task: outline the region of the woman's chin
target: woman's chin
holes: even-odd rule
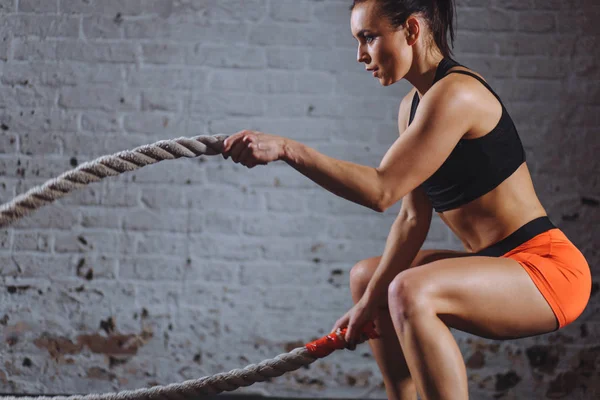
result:
[[[385,86],[389,86],[395,83],[396,81],[396,80],[388,78],[383,77],[378,79],[381,85],[385,87]]]

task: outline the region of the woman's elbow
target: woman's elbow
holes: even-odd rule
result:
[[[383,213],[389,208],[394,205],[396,201],[393,200],[393,195],[385,191],[382,191],[375,201],[372,202],[372,206],[370,208],[377,212]]]

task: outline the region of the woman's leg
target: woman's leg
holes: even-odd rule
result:
[[[481,336],[496,339],[517,338],[550,332],[557,328],[557,321],[552,310],[523,267],[512,259],[473,256],[468,258],[445,259],[407,270],[399,274],[388,288],[388,300],[392,321],[411,374],[423,399],[468,399],[468,392],[466,370],[461,354],[448,326]]]
[[[416,400],[416,391],[405,360],[392,322],[387,304],[387,296],[383,296],[379,308],[380,312],[374,321],[381,338],[369,341],[371,348],[384,380],[388,399],[409,400]],[[371,278],[379,263],[380,257],[373,257],[359,262],[352,268],[350,282],[352,295],[354,302],[358,302],[362,296]],[[466,256],[466,253],[443,250],[422,250],[417,255],[411,266],[412,267],[446,258]]]

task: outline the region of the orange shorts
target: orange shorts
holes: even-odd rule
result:
[[[560,328],[574,321],[585,309],[591,294],[591,274],[589,266],[583,255],[561,230],[555,227],[546,216],[530,222],[502,241],[478,253],[478,255],[498,256],[513,259],[520,263],[531,278],[552,309],[557,319]],[[507,247],[512,247],[509,251]]]

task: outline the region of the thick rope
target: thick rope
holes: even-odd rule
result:
[[[228,135],[215,135],[211,136],[198,136],[190,138],[181,137],[176,139],[159,141],[152,144],[140,146],[132,150],[119,152],[108,156],[104,156],[83,164],[16,197],[11,201],[0,206],[0,228],[4,228],[20,218],[64,196],[74,190],[99,181],[108,176],[116,176],[125,172],[133,171],[148,165],[154,164],[160,161],[182,158],[192,158],[202,155],[216,155],[222,153],[223,142]]]
[[[344,337],[346,329],[339,330],[334,333],[327,335],[302,347],[297,348],[288,353],[282,354],[274,358],[250,365],[242,369],[235,369],[228,372],[215,375],[168,385],[124,391],[113,393],[47,397],[45,396],[8,396],[0,398],[8,400],[109,400],[179,400],[192,399],[202,395],[217,394],[226,391],[231,391],[276,377],[308,365],[320,358],[325,357],[335,350],[347,347]],[[378,337],[374,326],[371,322],[365,326],[357,342],[361,343],[369,339],[374,339]]]
[[[222,153],[223,142],[228,135],[215,135],[159,141],[153,144],[141,146],[129,151],[124,151],[87,162],[16,197],[11,201],[0,206],[0,228],[5,227],[19,219],[75,190],[99,181],[108,176],[114,176],[168,159],[175,159],[183,157],[192,158],[202,155],[216,155]],[[51,397],[45,396],[6,396],[1,399],[14,400],[30,399],[43,400],[131,400],[152,399],[179,400],[195,398],[200,395],[213,394],[230,391],[275,377],[310,364],[338,349],[348,347],[344,339],[346,329],[325,336],[320,339],[269,360],[231,371],[180,383],[133,390],[127,390],[116,393],[96,394]],[[357,343],[379,337],[372,323],[364,327]]]

